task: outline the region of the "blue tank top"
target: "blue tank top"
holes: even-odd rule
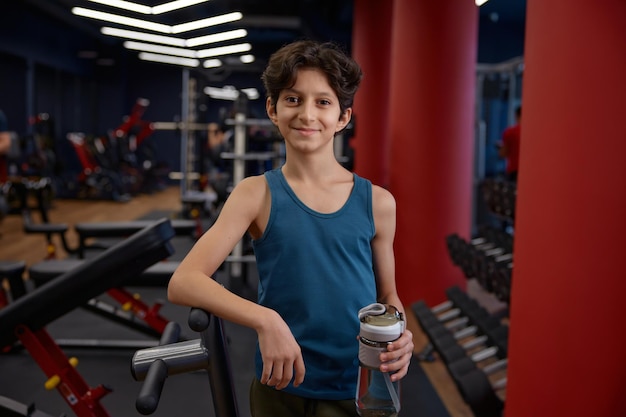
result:
[[[267,226],[262,236],[253,242],[259,275],[258,303],[277,311],[289,326],[301,348],[306,370],[304,383],[296,388],[291,384],[283,391],[309,398],[334,400],[354,398],[358,371],[358,342],[356,338],[359,332],[358,309],[376,301],[376,288],[370,244],[375,232],[372,210],[372,183],[354,174],[353,188],[347,202],[336,212],[327,214],[314,211],[301,202],[288,184],[279,168],[265,173],[271,195],[271,210]],[[259,379],[262,372],[261,355],[257,344],[256,372]]]

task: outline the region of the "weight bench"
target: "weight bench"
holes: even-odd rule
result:
[[[55,278],[80,266],[87,261],[80,259],[55,259],[53,260],[47,260],[31,265],[28,270],[30,279],[36,287],[42,286]],[[125,286],[148,287],[167,287],[170,279],[175,270],[178,266],[180,262],[172,261],[155,263],[137,275],[125,281]]]
[[[53,235],[59,235],[63,248],[67,253],[76,255],[81,259],[85,259],[85,251],[88,249],[105,249],[111,246],[94,243],[90,244],[86,242],[91,238],[124,238],[138,232],[154,221],[148,220],[140,220],[115,222],[111,221],[103,222],[86,222],[74,224],[74,228],[77,233],[79,238],[79,242],[78,246],[74,248],[70,247],[65,236],[66,232],[70,229],[66,223],[34,223],[28,210],[23,210],[22,215],[24,232],[28,234],[42,234],[46,235],[48,247],[48,259],[54,258],[56,250],[52,238]],[[170,222],[176,236],[193,236],[197,229],[197,225],[195,221],[182,219],[172,219]]]
[[[132,221],[112,222],[92,222],[78,223],[73,226],[79,237],[79,245],[76,252],[79,258],[84,258],[86,249],[94,248],[98,248],[102,249],[107,247],[96,244],[88,244],[87,240],[91,238],[123,238],[133,234],[142,229],[154,221],[149,220],[136,220]],[[178,219],[172,219],[170,222],[176,236],[192,236],[197,228],[196,222],[192,220]]]
[[[108,413],[100,403],[100,399],[112,390],[102,385],[91,389],[74,367],[77,362],[75,358],[68,359],[46,330],[45,326],[95,297],[112,288],[123,286],[131,278],[138,275],[148,267],[172,255],[174,250],[170,242],[175,233],[169,220],[161,219],[148,224],[145,228],[113,246],[75,268],[14,301],[0,311],[0,350],[7,351],[19,340],[47,376],[46,387],[50,389],[56,388],[78,417],[109,417]]]
[[[163,303],[157,302],[150,306],[145,303],[138,294],[133,294],[122,287],[108,289],[106,294],[119,303],[119,307],[103,301],[92,299],[81,307],[86,310],[110,320],[126,326],[152,337],[158,339],[161,335],[169,321],[159,314]],[[87,261],[78,259],[68,259],[58,260],[44,260],[29,267],[29,278],[35,287],[39,287],[80,266]],[[166,287],[179,262],[171,262],[159,262],[125,281],[125,286],[146,287]],[[84,345],[100,347],[138,347],[132,343],[90,341],[86,343],[75,340],[56,341],[63,346],[80,346]]]

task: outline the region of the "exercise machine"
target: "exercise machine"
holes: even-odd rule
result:
[[[48,389],[56,389],[78,417],[109,417],[108,413],[100,403],[101,398],[111,392],[111,388],[101,385],[91,388],[75,369],[77,361],[74,357],[69,359],[48,333],[45,326],[112,287],[123,286],[127,280],[137,275],[150,266],[172,255],[174,250],[170,242],[175,233],[168,219],[160,219],[76,268],[19,298],[0,310],[0,350],[9,351],[19,342],[30,354],[48,378],[45,385]]]

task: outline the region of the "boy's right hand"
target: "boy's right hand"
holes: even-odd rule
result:
[[[262,326],[258,331],[258,337],[261,355],[263,362],[263,369],[260,382],[278,389],[283,389],[293,380],[293,384],[296,388],[303,382],[305,374],[305,367],[300,347],[295,339],[288,326],[276,311],[270,310],[269,319],[265,320]]]

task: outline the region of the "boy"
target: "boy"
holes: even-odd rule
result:
[[[167,297],[174,303],[203,308],[221,318],[255,329],[258,335],[256,377],[249,391],[253,417],[307,416],[357,416],[354,400],[358,367],[358,309],[376,301],[391,304],[404,311],[395,287],[393,242],[395,231],[395,200],[389,192],[346,170],[334,157],[332,138],[350,122],[353,100],[362,76],[360,67],[333,44],[299,41],[283,47],[272,56],[262,77],[267,93],[266,108],[269,118],[278,128],[285,141],[286,156],[284,165],[263,175],[248,177],[235,187],[214,224],[196,243],[170,280]],[[259,272],[259,295],[257,304],[231,293],[210,278],[246,231],[251,235]],[[412,335],[408,330],[381,354],[381,370],[391,372],[394,381],[406,376],[413,348]]]

